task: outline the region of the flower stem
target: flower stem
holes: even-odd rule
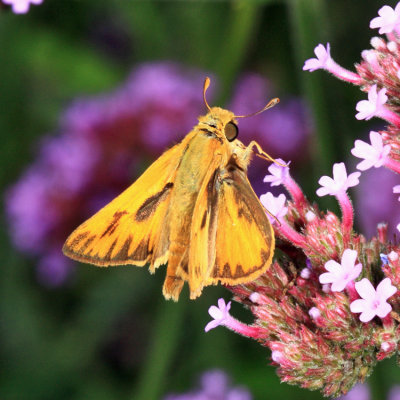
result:
[[[389,157],[388,157],[385,159],[384,166],[391,170],[400,174],[400,162],[396,161],[393,159]]]
[[[187,303],[183,299],[176,303],[162,299],[159,309],[157,319],[153,332],[152,345],[145,365],[142,371],[142,375],[139,379],[139,384],[132,395],[133,399],[154,399],[159,398],[162,393],[163,384],[168,374],[169,368],[169,363],[176,346],[178,345],[179,335],[183,318],[184,310]]]
[[[306,241],[304,236],[300,234],[296,231],[283,220],[280,221],[281,224],[275,228],[280,232],[280,234],[283,236],[288,240],[294,244],[294,245],[303,248],[307,247],[306,246]]]
[[[351,232],[353,227],[354,213],[351,201],[346,192],[342,192],[336,196],[342,211],[342,220],[343,240],[343,244],[345,248],[347,246],[350,239]]]
[[[377,113],[377,116],[389,122],[397,127],[400,127],[400,116],[396,113],[392,111],[386,107],[385,107]]]
[[[284,185],[290,194],[295,204],[295,207],[299,210],[303,209],[306,202],[306,200],[304,195],[301,189],[294,179],[289,176],[285,181]]]

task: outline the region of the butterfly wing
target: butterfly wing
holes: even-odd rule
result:
[[[274,232],[267,216],[259,200],[253,190],[247,178],[246,172],[232,162],[226,169],[220,179],[215,179],[215,194],[218,198],[218,219],[215,240],[216,257],[214,265],[210,272],[207,284],[216,284],[220,282],[224,284],[235,285],[251,281],[255,279],[269,268],[271,264],[275,245]]]
[[[216,250],[216,245],[215,240],[217,228],[218,204],[219,199],[216,186],[221,162],[221,157],[215,156],[206,175],[198,195],[194,209],[190,235],[189,265],[188,272],[188,279],[190,291],[190,296],[192,299],[200,296],[205,283],[215,262]]]
[[[159,243],[163,225],[167,225],[164,220],[172,191],[174,190],[174,179],[182,153],[185,149],[187,140],[181,142],[167,151],[146,170],[140,178],[121,194],[76,229],[68,238],[63,247],[64,254],[76,260],[102,266],[130,264],[142,266],[149,262],[151,263],[150,270],[166,262],[169,243]]]

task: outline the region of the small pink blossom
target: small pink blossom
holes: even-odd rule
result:
[[[389,145],[383,145],[382,136],[378,132],[372,131],[370,133],[370,137],[371,145],[365,142],[360,140],[355,140],[355,145],[351,152],[354,156],[360,158],[365,159],[357,165],[357,169],[364,171],[372,167],[376,168],[380,167],[384,164],[385,160],[390,152],[391,146]]]
[[[356,117],[359,121],[363,119],[368,120],[375,116],[378,116],[381,112],[381,114],[385,114],[385,110],[384,105],[387,102],[388,98],[386,94],[386,88],[383,88],[377,91],[377,85],[375,84],[369,89],[368,94],[368,100],[362,100],[357,103],[356,108],[359,114],[356,114]]]
[[[316,319],[320,317],[321,315],[321,313],[317,307],[314,307],[310,308],[310,309],[308,313],[309,314],[311,318]]]
[[[283,357],[283,356],[282,352],[281,352],[277,350],[273,350],[271,354],[271,358],[274,362],[279,363],[282,361]]]
[[[271,187],[272,186],[278,186],[284,184],[287,180],[289,176],[289,167],[287,166],[281,166],[274,163],[269,166],[268,169],[271,175],[267,175],[265,176],[263,181],[266,182],[270,182]],[[275,161],[277,161],[281,164],[285,165],[289,165],[290,161],[287,163],[281,159],[280,158]]]
[[[373,29],[379,28],[379,34],[387,34],[392,32],[398,28],[400,21],[400,3],[398,3],[394,10],[391,6],[386,5],[379,9],[378,13],[379,17],[373,18],[370,22],[370,28]]]
[[[44,0],[2,0],[4,4],[10,5],[12,7],[12,11],[16,14],[23,14],[28,12],[29,10],[30,4],[34,4],[37,5],[41,4]]]
[[[335,292],[343,291],[348,284],[356,279],[360,274],[362,270],[362,263],[355,264],[357,257],[357,250],[346,249],[343,253],[341,261],[341,265],[334,260],[330,260],[325,263],[325,268],[328,272],[320,275],[319,278],[320,283],[323,284],[331,283],[331,290]]]
[[[276,222],[275,218],[280,220],[287,214],[288,208],[285,206],[286,202],[286,197],[283,193],[276,197],[270,192],[267,193],[260,196],[260,200],[262,204],[268,212],[267,214],[272,224]]]
[[[350,308],[353,313],[361,313],[360,318],[361,322],[369,322],[376,316],[383,318],[387,316],[392,309],[391,305],[387,303],[387,299],[397,292],[397,288],[391,284],[390,278],[386,278],[380,282],[375,290],[371,283],[367,278],[364,278],[360,281],[355,283],[355,287],[361,298],[354,301],[350,304]]]
[[[360,183],[358,179],[361,174],[360,172],[355,172],[347,176],[346,168],[344,163],[336,163],[333,167],[333,178],[326,176],[321,177],[318,182],[322,187],[316,191],[317,195],[321,197],[327,195],[331,195],[335,196],[343,193],[350,187],[356,186]]]
[[[328,42],[325,48],[324,45],[320,44],[315,47],[314,52],[317,58],[313,58],[306,60],[302,70],[308,70],[312,72],[319,69],[329,69],[333,61],[330,54],[330,45]]]
[[[218,307],[214,306],[214,305],[210,307],[208,311],[213,320],[208,323],[205,328],[205,333],[221,325],[227,325],[227,323],[231,317],[229,312],[231,305],[230,301],[226,304],[223,298],[218,299]]]
[[[303,268],[300,273],[300,275],[302,278],[307,280],[308,279],[311,277],[311,270],[308,268]]]
[[[400,185],[397,185],[393,187],[393,193],[397,194],[400,193]],[[400,197],[398,199],[400,202]]]

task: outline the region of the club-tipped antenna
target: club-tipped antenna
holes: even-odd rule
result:
[[[203,91],[203,99],[206,106],[209,111],[211,111],[211,109],[206,99],[206,92],[210,84],[210,78],[208,77],[206,77],[204,82]]]
[[[280,102],[279,98],[272,98],[274,99],[270,100],[266,106],[260,110],[254,113],[246,115],[235,115],[235,118],[244,118],[253,116],[257,115],[274,106]]]

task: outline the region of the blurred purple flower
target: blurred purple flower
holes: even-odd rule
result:
[[[278,106],[259,115],[240,121],[240,127],[239,140],[247,144],[252,140],[256,140],[266,152],[274,158],[290,159],[294,162],[306,159],[309,147],[309,139],[313,129],[308,110],[301,98],[293,98],[282,99]],[[247,74],[240,79],[228,108],[236,114],[243,115],[255,112],[262,108],[275,94],[267,80],[258,74]],[[266,164],[264,160],[254,158],[249,168],[249,178],[257,194],[260,195],[265,191],[265,187],[259,179],[260,175],[265,175]]]
[[[388,400],[400,400],[400,385],[395,385],[394,387],[393,385],[389,392],[388,396]]]
[[[338,400],[370,400],[370,391],[368,385],[364,384],[357,384],[354,388],[350,390],[347,394],[339,397]]]
[[[45,138],[40,145],[38,157],[15,184],[6,193],[6,207],[12,239],[17,249],[38,257],[38,280],[48,286],[57,286],[67,279],[71,263],[62,255],[61,247],[68,234],[78,225],[129,185],[143,169],[144,164],[158,156],[167,146],[181,139],[194,125],[197,117],[204,109],[201,90],[205,72],[183,69],[171,63],[143,64],[136,69],[124,84],[113,92],[92,98],[76,100],[60,117],[59,135]]]
[[[251,400],[252,396],[246,388],[242,387],[231,387],[229,378],[226,373],[220,370],[210,370],[203,374],[200,380],[200,388],[196,390],[183,394],[171,394],[164,398],[164,400]]]
[[[398,175],[385,168],[374,168],[364,172],[359,184],[355,190],[356,199],[355,200],[355,207],[357,210],[357,221],[363,233],[368,238],[376,234],[376,227],[379,222],[388,222],[388,229],[389,239],[396,231],[396,225],[400,220],[400,214],[399,203],[396,196],[393,195],[392,188],[399,182]],[[376,183],[379,182],[379,190],[376,190]]]

